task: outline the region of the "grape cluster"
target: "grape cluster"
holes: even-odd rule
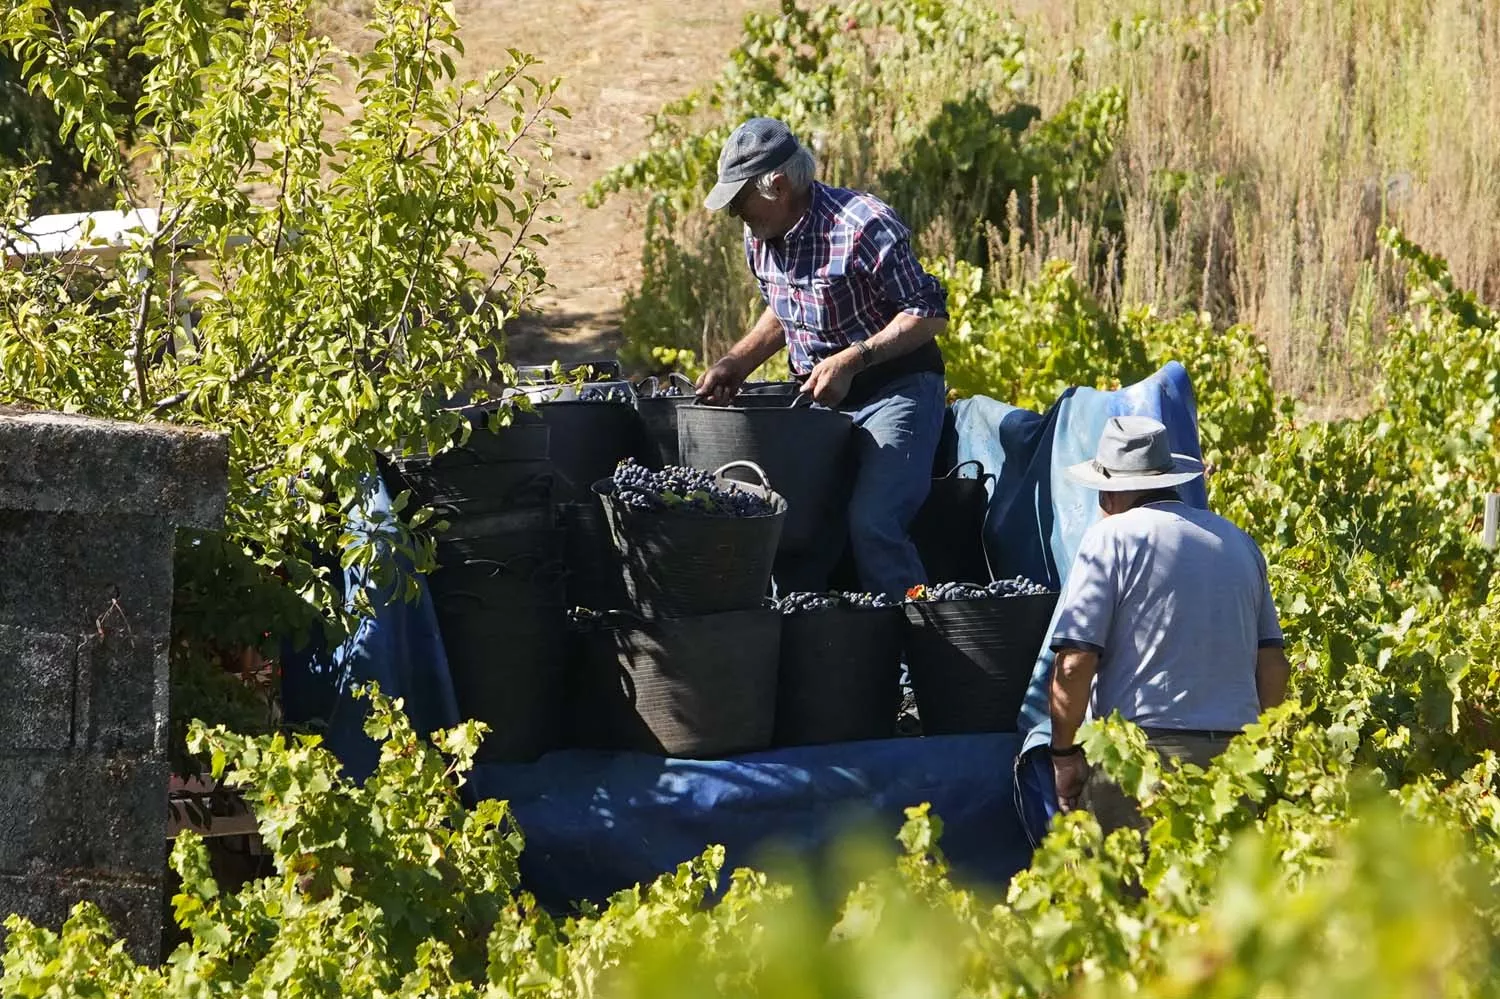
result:
[[[710,474],[702,470],[677,466],[667,466],[659,470],[647,468],[631,457],[619,461],[613,476],[614,494],[623,504],[634,509],[652,511],[672,510],[733,517],[757,517],[772,514],[773,507],[764,497],[749,491],[723,485]]]
[[[579,390],[578,397],[581,401],[603,401],[633,404],[636,398],[632,386],[628,383],[604,383],[592,385],[585,385]]]
[[[814,593],[810,592],[792,592],[776,601],[777,608],[784,614],[794,614],[833,609],[873,609],[899,606],[902,601],[884,594],[841,592]]]
[[[1018,575],[1013,578],[997,580],[985,585],[963,582],[946,582],[931,586],[914,587],[907,595],[911,601],[938,602],[1043,595],[1051,592],[1045,585]]]

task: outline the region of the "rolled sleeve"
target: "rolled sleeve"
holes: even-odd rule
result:
[[[861,269],[868,273],[887,299],[895,304],[901,312],[924,318],[947,318],[946,291],[938,280],[923,269],[911,247],[909,231],[895,219],[877,215],[863,226],[855,243],[855,260]]]
[[[1114,566],[1113,547],[1101,521],[1085,533],[1070,571],[1062,599],[1062,606],[1050,644],[1054,651],[1072,648],[1101,653],[1107,646],[1118,596],[1117,573]]]

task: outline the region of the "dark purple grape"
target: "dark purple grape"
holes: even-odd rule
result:
[[[615,494],[625,505],[634,509],[683,511],[717,516],[754,517],[770,515],[774,510],[768,500],[747,490],[724,484],[705,471],[678,466],[667,466],[659,470],[646,468],[630,457],[618,463],[612,479]]]
[[[921,595],[912,599],[927,602],[939,602],[1044,595],[1052,592],[1047,586],[1019,575],[1013,578],[997,580],[985,585],[963,582],[943,582],[927,586]]]

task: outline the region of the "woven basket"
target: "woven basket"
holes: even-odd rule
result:
[[[1015,732],[1022,703],[1047,634],[1058,593],[1040,595],[927,603],[919,602],[905,605],[908,626],[905,641],[906,655],[924,735],[982,732]]]
[[[769,748],[774,725],[781,614],[772,607],[695,617],[649,620],[624,612],[613,612],[579,635],[580,656],[572,680],[572,729],[575,742],[583,747],[691,758],[714,758]]]
[[[790,746],[894,737],[901,695],[899,682],[904,620],[901,606],[881,608],[835,608],[784,615],[783,620],[774,745]]]
[[[627,593],[633,606],[649,616],[671,617],[710,614],[758,607],[767,595],[778,542],[786,514],[786,502],[772,489],[762,470],[749,463],[729,463],[713,473],[725,487],[755,492],[770,500],[774,512],[763,516],[742,518],[675,511],[638,510],[624,505],[613,494],[613,479],[602,479],[593,486],[605,513],[613,542],[622,562]],[[743,464],[760,477],[763,484],[758,486],[726,479],[724,471]]]

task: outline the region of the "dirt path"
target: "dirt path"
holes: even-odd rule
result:
[[[558,122],[555,168],[572,183],[555,208],[563,223],[547,235],[551,244],[541,255],[553,287],[537,301],[538,312],[508,326],[511,359],[519,364],[613,356],[622,295],[638,280],[643,197],[615,196],[598,209],[586,209],[580,201],[589,184],[645,147],[648,114],[714,79],[738,38],[745,13],[772,6],[770,0],[711,0],[700,5],[673,0],[528,0],[459,0],[456,7],[470,64],[503,60],[506,46],[530,52],[543,60],[540,72],[564,78],[558,99],[573,115]]]

